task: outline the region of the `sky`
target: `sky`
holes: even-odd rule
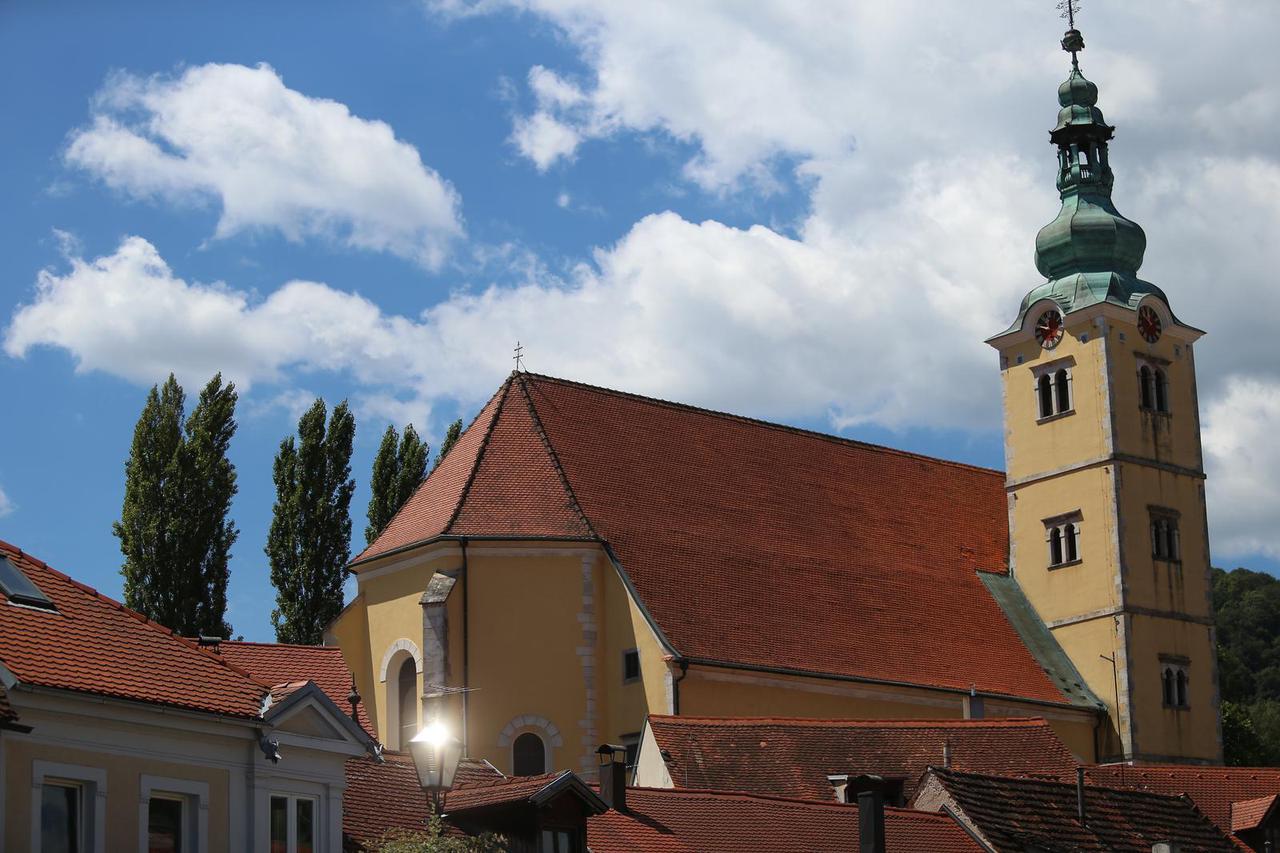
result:
[[[848,2],[780,0],[372,0],[362,3],[13,3],[0,4],[0,376],[8,416],[0,420],[0,536],[113,597],[121,594],[116,521],[131,433],[148,389],[173,371],[191,396],[218,370],[241,391],[232,457],[240,476],[228,617],[238,635],[266,641],[274,598],[263,548],[273,506],[272,455],[312,399],[349,400],[357,416],[352,548],[362,547],[369,466],[385,426],[413,423],[435,446],[451,419],[470,418],[509,372],[518,341],[529,370],[779,421],[994,468],[1003,467],[998,361],[983,339],[1009,325],[1022,295],[1036,285],[1034,233],[1056,215],[1055,156],[1047,136],[1069,65],[1053,0]],[[1149,236],[1143,277],[1163,287],[1180,319],[1209,332],[1196,349],[1214,564],[1280,570],[1280,354],[1270,321],[1280,315],[1280,53],[1280,13],[1271,0],[1085,1],[1083,72],[1100,87],[1099,106],[1117,131],[1111,150],[1117,207]]]

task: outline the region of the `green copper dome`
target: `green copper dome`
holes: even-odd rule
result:
[[[1110,199],[1114,180],[1108,157],[1108,143],[1115,133],[1097,106],[1098,87],[1082,75],[1075,54],[1085,46],[1079,32],[1073,28],[1063,38],[1063,48],[1073,54],[1071,75],[1058,87],[1059,110],[1057,124],[1050,132],[1050,140],[1058,149],[1059,168],[1056,182],[1062,204],[1057,217],[1038,231],[1034,262],[1046,281],[1024,296],[1018,317],[1008,331],[1020,328],[1026,312],[1037,300],[1048,298],[1056,302],[1064,314],[1103,302],[1134,308],[1145,295],[1155,294],[1168,304],[1161,289],[1136,277],[1146,249],[1146,237],[1141,227],[1121,214]]]

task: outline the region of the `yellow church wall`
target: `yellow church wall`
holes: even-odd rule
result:
[[[342,652],[344,660],[351,671],[359,694],[371,721],[376,721],[381,702],[374,688],[375,680],[371,648],[368,637],[367,610],[362,593],[355,598],[326,629],[326,642],[338,645]]]
[[[5,827],[4,850],[23,851],[31,849],[32,781],[33,761],[39,760],[90,767],[105,771],[107,793],[104,849],[110,851],[138,850],[142,833],[139,825],[142,775],[150,775],[208,784],[208,839],[210,853],[228,851],[227,828],[229,824],[229,771],[190,764],[173,764],[147,758],[81,750],[32,742],[19,737],[5,737],[3,753]]]
[[[1121,468],[1120,501],[1124,552],[1126,556],[1127,605],[1167,611],[1172,610],[1206,618],[1212,615],[1206,558],[1207,548],[1203,499],[1201,495],[1202,480],[1143,465],[1125,464]],[[1180,562],[1156,559],[1153,555],[1150,527],[1152,506],[1173,510],[1178,514],[1178,528],[1182,558]]]
[[[1026,484],[1013,493],[1011,520],[1014,575],[1042,619],[1050,622],[1118,604],[1115,583],[1115,536],[1114,491],[1110,466],[1100,465],[1068,475]],[[1080,562],[1048,569],[1049,555],[1044,519],[1077,511],[1081,512],[1079,544]]]
[[[616,571],[606,558],[600,561],[602,568],[604,598],[601,629],[602,647],[602,725],[600,731],[602,738],[612,743],[618,743],[624,735],[638,734],[648,713],[670,713],[667,684],[668,665],[664,659],[666,653]],[[636,649],[640,658],[641,678],[629,683],[624,682],[623,653],[629,649]]]
[[[1154,344],[1148,344],[1138,335],[1136,327],[1125,323],[1115,323],[1110,327],[1108,343],[1112,356],[1116,419],[1116,451],[1194,469],[1202,467],[1197,401],[1195,396],[1194,363],[1190,347],[1185,342],[1165,334]],[[1162,367],[1167,375],[1168,414],[1142,410],[1139,370],[1145,359],[1146,364]]]
[[[487,759],[505,774],[512,771],[510,744],[502,738],[505,730],[511,738],[528,729],[546,738],[546,732],[527,721],[544,719],[556,728],[561,744],[548,743],[550,767],[580,769],[584,751],[593,751],[598,744],[585,742],[581,722],[588,718],[588,697],[580,649],[594,656],[595,643],[584,646],[584,628],[578,617],[584,606],[583,553],[590,554],[585,548],[568,554],[550,549],[545,557],[535,548],[523,549],[519,555],[487,554],[480,548],[469,551],[467,574],[470,614],[469,637],[469,703],[468,738],[471,755]],[[593,580],[600,560],[593,558]]]
[[[1220,763],[1216,690],[1213,675],[1215,653],[1207,626],[1179,620],[1134,614],[1130,619],[1130,651],[1135,679],[1132,686],[1135,715],[1135,751],[1137,759],[1157,761],[1172,757]],[[1161,656],[1174,656],[1188,661],[1188,709],[1165,708],[1161,698]]]
[[[1116,726],[1116,719],[1127,717],[1127,710],[1122,716],[1116,713],[1117,686],[1122,700],[1124,696],[1125,659],[1122,644],[1117,635],[1116,617],[1107,615],[1085,621],[1062,625],[1052,629],[1053,636],[1069,657],[1095,696],[1106,705],[1108,714],[1107,729],[1099,735],[1098,747],[1104,757],[1114,757],[1120,753],[1119,730]],[[1101,655],[1116,658],[1119,671],[1113,671],[1111,662],[1103,659]]]
[[[1104,381],[1105,362],[1099,339],[1094,337],[1092,323],[1070,324],[1059,345],[1050,351],[1043,350],[1034,340],[1011,346],[1000,353],[1007,366],[1002,372],[1005,393],[1006,465],[1009,478],[1013,481],[1100,457],[1109,452],[1105,431],[1098,428],[1108,417]],[[1036,387],[1040,368],[1070,367],[1072,413],[1040,420]],[[1080,341],[1087,334],[1089,341]]]

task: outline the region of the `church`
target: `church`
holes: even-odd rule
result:
[[[990,338],[1003,389],[1006,471],[991,470],[525,371],[509,375],[440,464],[373,543],[350,564],[359,590],[327,632],[346,659],[381,743],[398,750],[428,721],[440,719],[461,737],[464,753],[515,776],[568,767],[594,779],[599,743],[618,743],[637,751],[647,715],[895,720],[1043,717],[1079,762],[1221,764],[1222,752],[1194,348],[1203,333],[1175,315],[1163,290],[1139,278],[1145,233],[1114,206],[1108,147],[1113,135],[1076,60],[1084,42],[1073,26],[1062,43],[1073,59],[1052,131],[1061,211],[1036,237],[1035,262],[1041,279],[1011,311],[1012,325]]]

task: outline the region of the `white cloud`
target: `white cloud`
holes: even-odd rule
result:
[[[209,64],[188,69],[176,78],[112,75],[95,100],[91,123],[72,134],[66,153],[67,161],[134,197],[190,204],[216,199],[222,207],[216,237],[222,238],[253,229],[274,229],[292,241],[320,236],[359,249],[390,252],[430,268],[438,267],[463,230],[456,191],[422,160],[416,148],[397,138],[387,123],[358,118],[339,102],[309,97],[287,87],[271,67]]]
[[[578,131],[547,113],[540,111],[530,116],[518,118],[513,131],[512,140],[520,152],[531,160],[540,171],[545,171],[559,160],[571,158],[583,138]]]
[[[1210,471],[1207,499],[1215,552],[1230,554],[1264,553],[1274,558],[1280,558],[1280,526],[1277,521],[1280,504],[1280,486],[1275,473],[1280,470],[1280,445],[1275,440],[1276,425],[1280,423],[1280,382],[1232,378],[1227,384],[1225,392],[1207,407],[1203,424],[1203,440]]]
[[[4,490],[0,487],[0,518],[10,515],[16,509],[15,505]]]

